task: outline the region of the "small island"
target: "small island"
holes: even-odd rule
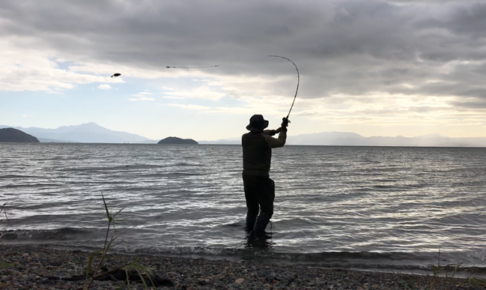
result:
[[[183,139],[176,137],[168,137],[166,138],[161,140],[156,144],[161,144],[178,145],[182,144],[191,145],[199,145],[197,144],[199,143],[192,139]]]
[[[12,128],[3,128],[5,129],[0,129],[0,142],[14,142],[35,143],[40,143],[40,142],[37,138],[26,133],[22,131]]]

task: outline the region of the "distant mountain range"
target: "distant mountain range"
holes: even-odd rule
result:
[[[0,128],[14,128],[36,137],[43,143],[48,142],[57,142],[68,143],[68,142],[85,143],[158,143],[154,140],[150,140],[147,138],[139,135],[118,131],[113,131],[100,126],[94,123],[87,123],[85,124],[70,126],[65,126],[54,129],[47,129],[32,127],[29,128],[15,127],[0,125]]]
[[[486,147],[486,137],[470,138],[454,138],[444,137],[437,134],[433,134],[414,137],[405,137],[401,136],[389,137],[377,136],[369,137],[365,137],[355,133],[347,132],[323,132],[321,133],[294,135],[289,134],[287,138],[287,145],[316,145],[339,146],[409,146],[432,147]],[[223,139],[211,141],[200,141],[199,144],[241,144],[241,138],[234,138],[232,139]]]
[[[486,137],[472,138],[456,138],[444,137],[438,134],[432,134],[413,137],[402,137],[404,136],[386,137],[380,136],[364,137],[356,133],[338,132],[322,132],[324,133],[305,134],[288,137],[288,144],[303,145],[338,145],[361,146],[401,146],[444,147],[486,147]]]
[[[287,145],[324,145],[347,146],[414,146],[457,147],[486,147],[486,137],[470,138],[453,138],[445,137],[435,134],[412,137],[394,136],[396,137],[385,137],[381,136],[365,137],[355,133],[345,132],[324,132],[320,133],[295,135],[289,134],[287,141]],[[28,128],[5,126],[0,125],[0,128],[15,128],[38,138],[41,143],[50,142],[103,143],[140,143],[155,144],[160,140],[151,140],[145,137],[139,135],[118,131],[113,131],[100,126],[94,123],[89,123],[73,126],[64,126],[56,129]],[[198,141],[199,144],[241,144],[241,138],[232,138],[230,139],[222,139],[211,141]]]

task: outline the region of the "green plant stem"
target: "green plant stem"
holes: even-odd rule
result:
[[[109,232],[111,224],[111,222],[108,222],[108,228],[106,234],[104,243],[104,247],[103,248],[105,249],[107,244]]]
[[[99,262],[97,266],[95,271],[93,272],[93,276],[92,276],[87,288],[85,289],[89,289],[94,280],[95,276],[96,278],[96,273],[98,272],[102,265],[110,246],[114,239],[112,239],[108,245],[107,247],[105,242],[105,246],[102,252],[102,254]],[[110,227],[111,226],[108,226],[107,233],[108,234]],[[107,236],[108,238],[108,235]]]

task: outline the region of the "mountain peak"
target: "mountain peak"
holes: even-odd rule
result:
[[[94,128],[100,128],[107,129],[93,122],[88,122],[90,123],[85,123],[75,126],[72,127],[77,127]]]

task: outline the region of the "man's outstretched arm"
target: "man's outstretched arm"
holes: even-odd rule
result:
[[[278,138],[274,138],[270,136],[270,132],[274,131],[272,130],[267,130],[263,132],[264,134],[264,136],[270,148],[275,148],[282,147],[285,145],[286,141],[287,133],[286,135],[287,129],[288,128],[283,128],[281,127],[276,130],[279,134]]]

